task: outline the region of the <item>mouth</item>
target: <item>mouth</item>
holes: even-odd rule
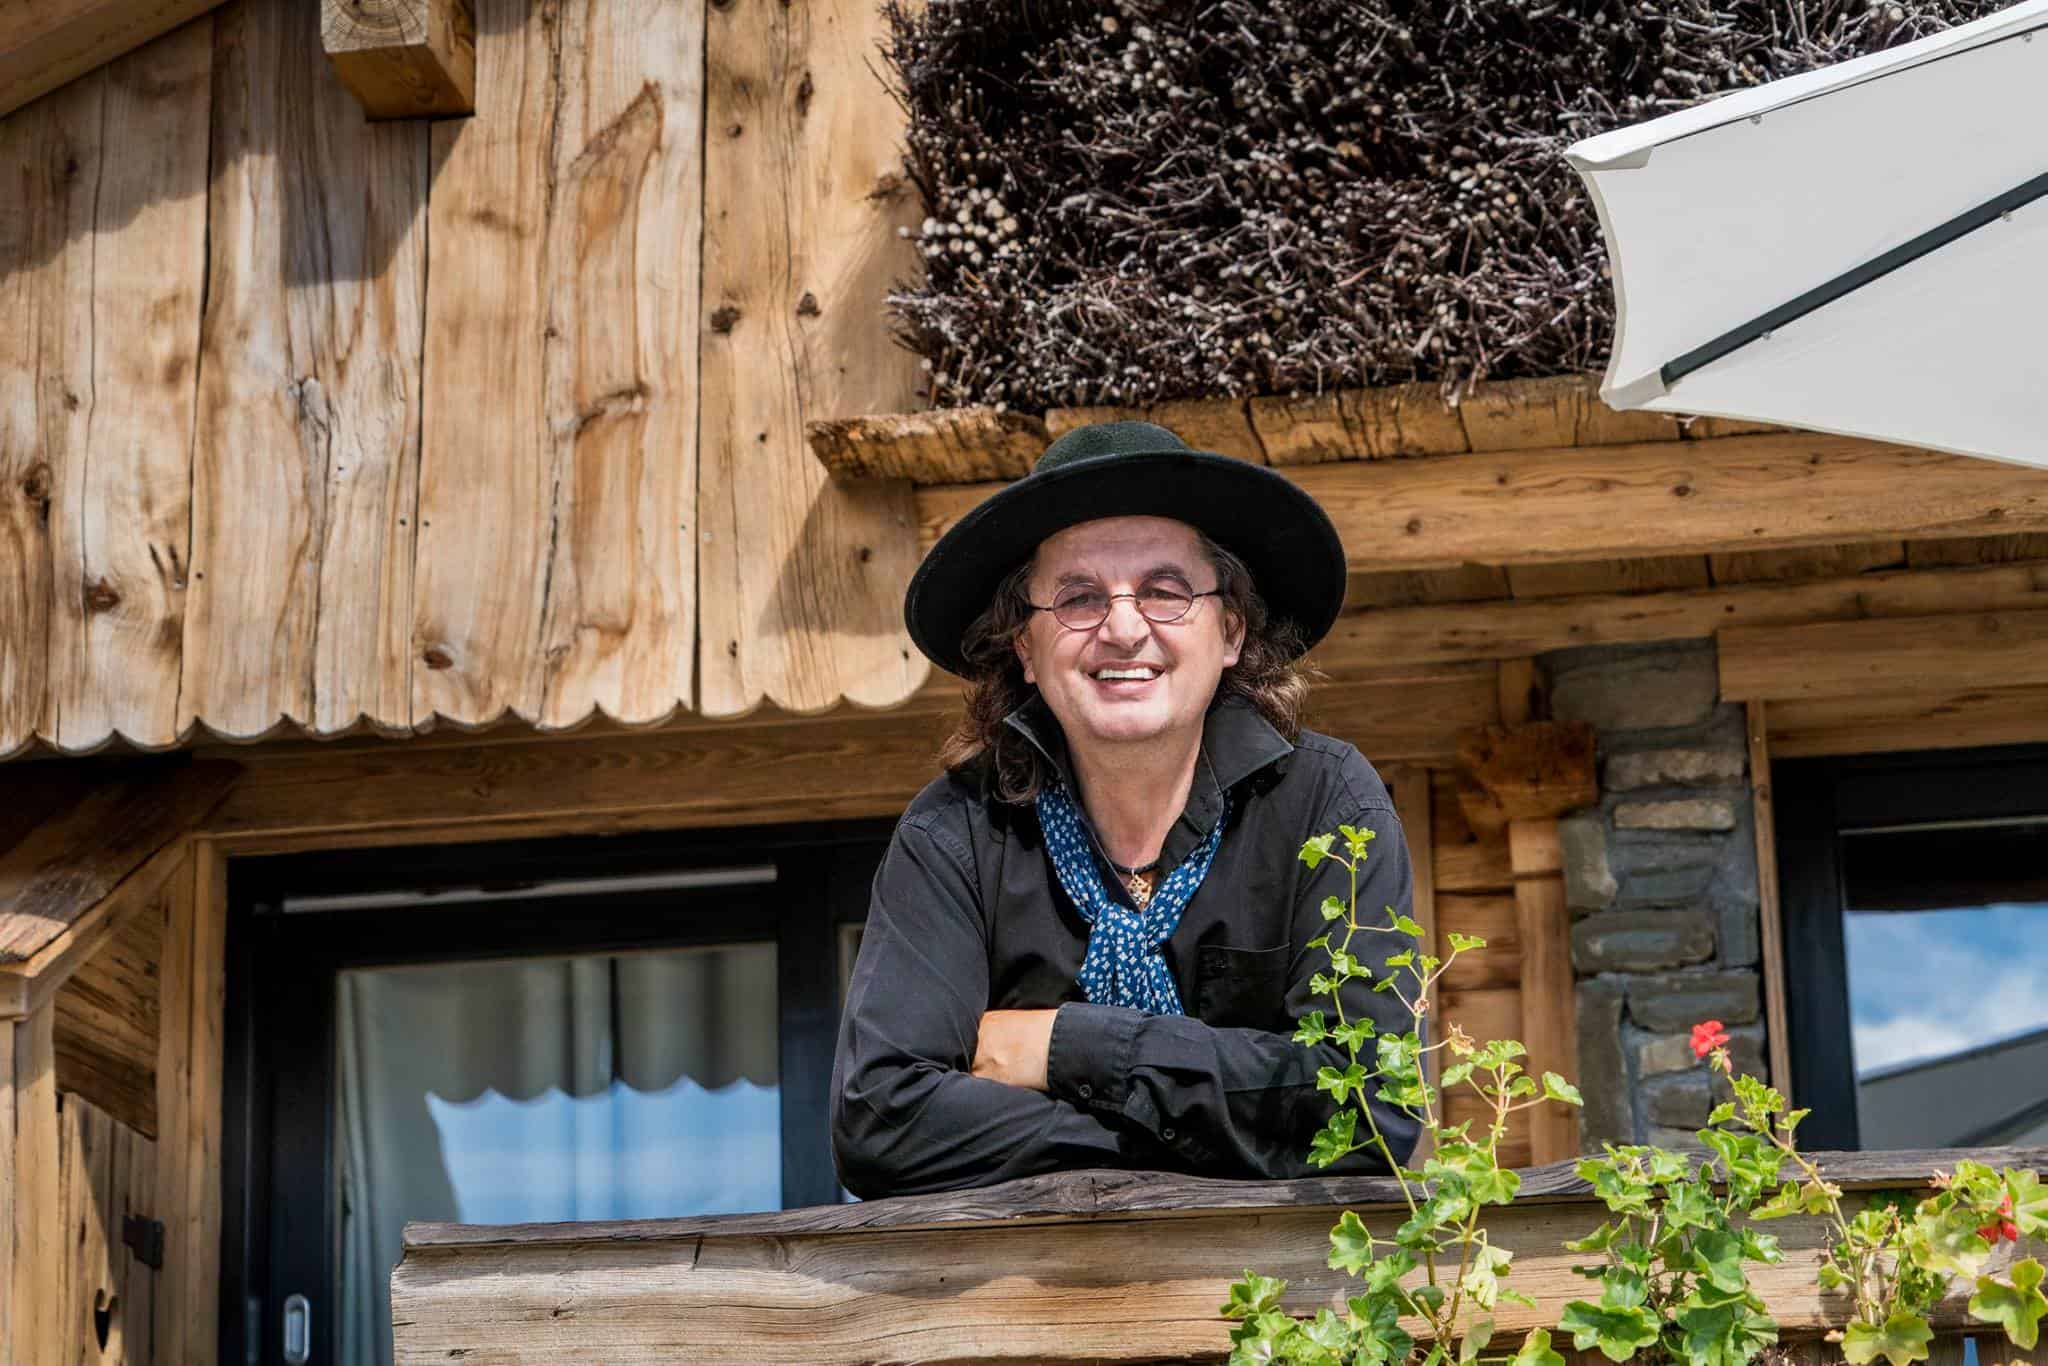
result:
[[[1115,692],[1133,692],[1141,690],[1162,676],[1164,671],[1156,666],[1146,665],[1124,665],[1120,666],[1107,666],[1089,671],[1088,676],[1100,686]]]

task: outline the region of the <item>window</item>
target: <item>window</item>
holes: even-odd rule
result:
[[[1896,1149],[2048,1143],[2048,938],[2048,749],[2026,748],[1782,761],[1773,764],[1795,1103],[1813,1109],[1801,1137],[1816,1147]]]
[[[405,1222],[515,1223],[689,1216],[831,1202],[839,1197],[826,1134],[828,1086],[847,946],[856,940],[887,826],[849,827],[453,847],[241,862],[231,868],[228,1210],[223,1267],[223,1360],[381,1366],[391,1361],[388,1285]],[[285,1354],[288,1323],[308,1355]]]

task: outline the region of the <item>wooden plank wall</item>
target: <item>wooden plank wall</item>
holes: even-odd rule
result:
[[[82,1366],[148,1366],[154,1362],[155,1290],[158,1273],[137,1258],[122,1241],[124,1219],[131,1215],[156,1218],[157,1153],[155,1143],[73,1093],[61,1096],[59,1166],[63,1276],[59,1321],[65,1363]]]
[[[292,0],[239,0],[0,120],[0,502],[0,757],[40,740],[76,752],[122,737],[149,748],[179,743],[199,728],[243,740],[292,724],[319,733],[486,725],[509,713],[549,729],[604,716],[640,724],[700,705],[716,714],[901,701],[926,675],[899,623],[900,595],[916,554],[907,488],[833,485],[807,453],[805,419],[913,407],[915,360],[888,344],[880,297],[915,261],[893,229],[921,211],[896,175],[900,113],[875,73],[881,16],[866,0],[792,7],[759,0],[483,0],[476,9],[480,109],[467,121],[368,124],[321,54],[318,5]],[[699,598],[717,615],[705,637],[705,697],[697,698]]]

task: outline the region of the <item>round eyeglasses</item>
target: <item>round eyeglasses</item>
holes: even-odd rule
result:
[[[1093,630],[1106,620],[1112,603],[1119,599],[1130,598],[1144,617],[1154,624],[1171,624],[1181,621],[1191,609],[1196,599],[1221,595],[1221,589],[1195,592],[1176,580],[1146,582],[1136,592],[1109,594],[1099,588],[1085,585],[1072,585],[1060,591],[1051,604],[1026,603],[1035,611],[1050,611],[1062,627],[1078,631]]]

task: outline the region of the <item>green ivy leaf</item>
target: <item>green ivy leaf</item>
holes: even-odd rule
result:
[[[1308,1046],[1319,1044],[1329,1036],[1329,1031],[1326,1025],[1324,1012],[1316,1010],[1301,1018],[1296,1032],[1293,1037],[1296,1043]]]
[[[1485,938],[1457,932],[1448,932],[1447,940],[1452,950],[1460,952],[1484,949],[1488,943]]]
[[[1470,1177],[1470,1190],[1472,1198],[1480,1203],[1502,1205],[1510,1203],[1519,1192],[1520,1176],[1513,1168],[1492,1167],[1477,1171]]]
[[[1577,1252],[1601,1252],[1607,1250],[1619,1232],[1615,1225],[1604,1223],[1596,1230],[1582,1239],[1565,1241],[1562,1245],[1566,1250]],[[1581,1268],[1581,1275],[1586,1273]]]
[[[1286,1280],[1261,1276],[1247,1269],[1241,1279],[1230,1286],[1228,1299],[1218,1310],[1224,1318],[1244,1319],[1277,1307],[1287,1285]]]
[[[1310,986],[1313,994],[1317,996],[1326,996],[1335,994],[1341,984],[1340,978],[1321,973],[1312,975]]]
[[[1710,1114],[1708,1122],[1710,1127],[1716,1127],[1731,1122],[1735,1116],[1735,1105],[1731,1102],[1724,1102],[1714,1107]]]
[[[1891,1366],[1910,1366],[1911,1362],[1927,1360],[1933,1333],[1922,1316],[1904,1310],[1892,1314],[1881,1327],[1860,1319],[1847,1325],[1841,1346],[1845,1359],[1856,1366],[1875,1361],[1881,1357]]]
[[[1321,1067],[1318,1071],[1317,1080],[1318,1089],[1329,1092],[1341,1106],[1353,1092],[1362,1094],[1369,1077],[1362,1064],[1354,1061],[1341,1070],[1330,1066]]]
[[[1742,1266],[1742,1245],[1740,1237],[1731,1231],[1714,1229],[1703,1229],[1694,1237],[1689,1260],[1693,1268],[1700,1273],[1716,1288],[1728,1294],[1735,1295],[1746,1293],[1748,1285]]]
[[[1448,1089],[1464,1082],[1473,1073],[1474,1065],[1470,1060],[1451,1064],[1442,1071],[1440,1081],[1443,1088]]]
[[[1312,1139],[1308,1160],[1314,1166],[1327,1167],[1356,1149],[1355,1137],[1357,1121],[1357,1111],[1349,1109],[1343,1109],[1334,1114],[1331,1119]]]
[[[1500,1278],[1507,1274],[1513,1253],[1480,1242],[1471,1249],[1471,1260],[1460,1282],[1461,1287],[1481,1309],[1492,1310],[1497,1303]]]
[[[1546,1330],[1538,1329],[1532,1331],[1510,1363],[1510,1366],[1566,1366],[1563,1357],[1552,1348],[1550,1335]]]
[[[1972,1316],[1981,1321],[2000,1325],[2013,1343],[2024,1349],[2033,1349],[2038,1342],[2040,1321],[2048,1312],[2048,1298],[2039,1290],[2045,1273],[2043,1264],[2031,1257],[2014,1263],[2010,1269],[2010,1284],[2003,1283],[1988,1275],[1977,1280],[1978,1290],[1968,1303]]]
[[[1550,1099],[1576,1106],[1583,1106],[1583,1099],[1578,1089],[1554,1072],[1546,1071],[1542,1074],[1544,1094]]]
[[[1312,870],[1318,867],[1322,861],[1330,857],[1335,836],[1331,834],[1320,834],[1305,841],[1299,853],[1299,860]]]
[[[1572,1333],[1575,1347],[1581,1351],[1597,1349],[1611,1361],[1628,1361],[1640,1350],[1656,1343],[1660,1335],[1657,1317],[1644,1307],[1617,1308],[1580,1301],[1573,1301],[1567,1304],[1558,1324],[1560,1331]]]
[[[1376,1032],[1374,1024],[1369,1018],[1362,1017],[1341,1025],[1332,1031],[1332,1037],[1355,1053],[1374,1037]]]
[[[1334,921],[1344,918],[1347,912],[1347,908],[1344,902],[1339,897],[1332,895],[1324,898],[1320,907],[1322,918],[1326,921]]]
[[[1412,917],[1405,915],[1397,915],[1394,920],[1394,925],[1400,932],[1419,939],[1423,932],[1423,927]]]
[[[1356,1275],[1367,1267],[1374,1259],[1371,1235],[1355,1212],[1346,1210],[1330,1233],[1331,1250],[1328,1255],[1328,1265],[1333,1269]]]
[[[1411,966],[1415,956],[1413,951],[1402,951],[1388,956],[1384,961],[1384,966],[1390,969]]]
[[[2003,1173],[2008,1193],[2012,1200],[2013,1219],[2024,1237],[2048,1237],[2048,1186],[2044,1186],[2035,1172],[2027,1170],[2009,1170]]]
[[[1475,1362],[1491,1341],[1494,1327],[1492,1319],[1480,1320],[1468,1326],[1459,1346],[1459,1362],[1468,1364]]]

